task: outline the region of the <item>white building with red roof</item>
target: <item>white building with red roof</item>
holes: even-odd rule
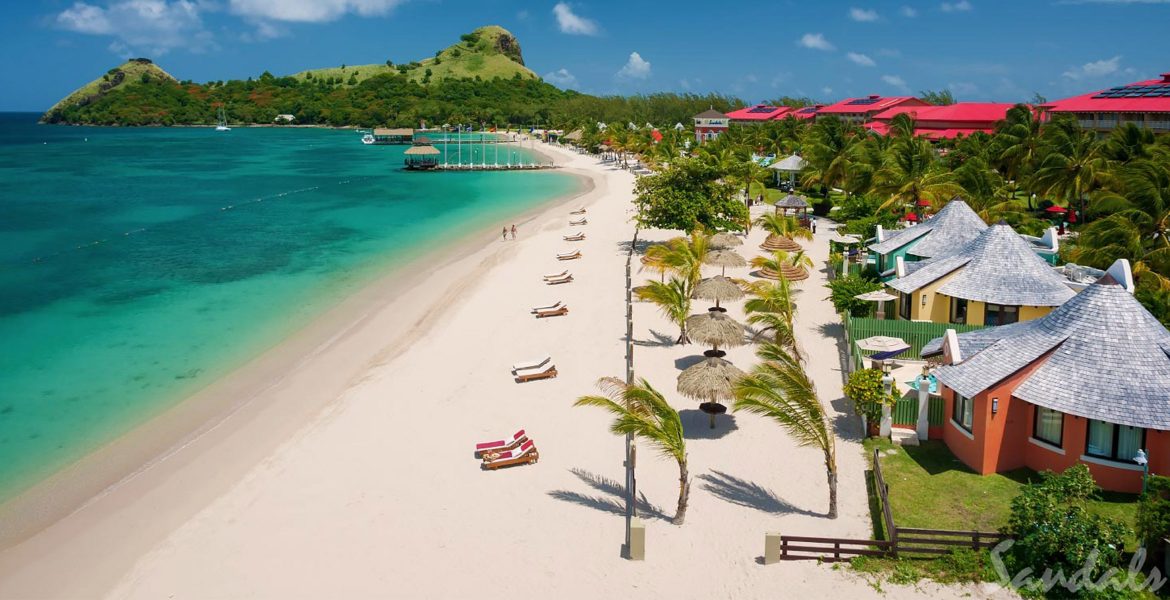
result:
[[[921,100],[910,96],[884,97],[877,95],[871,95],[866,97],[846,99],[831,105],[820,108],[816,114],[817,118],[828,116],[836,116],[849,122],[862,123],[868,122],[877,114],[892,108],[902,106],[932,106]]]
[[[992,133],[997,122],[1005,120],[1007,112],[1015,105],[1010,103],[989,103],[965,102],[942,106],[920,106],[904,104],[890,108],[874,115],[866,127],[880,134],[887,133],[891,121],[899,114],[907,114],[914,119],[916,136],[923,136],[929,139],[951,139],[961,136],[969,136],[977,132]]]
[[[1127,123],[1133,123],[1139,127],[1152,130],[1156,133],[1170,133],[1170,73],[1163,73],[1160,78],[1136,82],[1048,103],[1041,106],[1051,115],[1067,114],[1076,118],[1082,127],[1099,131],[1109,131]]]

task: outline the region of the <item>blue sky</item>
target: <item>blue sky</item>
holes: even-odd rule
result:
[[[420,59],[454,42],[460,34],[486,24],[500,24],[519,37],[528,66],[554,84],[597,94],[667,91],[720,92],[755,101],[787,94],[829,100],[855,95],[912,93],[925,89],[951,89],[959,100],[1020,101],[1038,92],[1052,99],[1154,76],[1170,69],[1170,47],[1163,36],[1170,19],[1170,0],[950,0],[890,2],[776,1],[725,3],[693,0],[665,2],[584,0],[529,2],[502,0],[22,0],[5,4],[0,36],[5,61],[0,69],[0,110],[44,110],[63,95],[131,56],[148,56],[178,78],[199,81],[251,77],[267,70],[279,75],[314,67]]]

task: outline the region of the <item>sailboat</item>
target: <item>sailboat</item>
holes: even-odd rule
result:
[[[221,105],[218,112],[218,122],[215,131],[230,131],[231,128],[227,126],[226,118],[226,114],[224,109]]]

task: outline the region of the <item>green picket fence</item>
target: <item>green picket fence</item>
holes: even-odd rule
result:
[[[844,314],[843,321],[850,350],[854,356],[856,368],[862,368],[864,358],[874,352],[857,350],[855,341],[874,336],[888,336],[903,339],[911,348],[900,356],[906,359],[919,360],[922,349],[930,340],[943,336],[947,329],[954,329],[959,333],[983,329],[982,325],[961,325],[887,319],[854,317]]]
[[[892,410],[892,424],[898,426],[907,426],[912,427],[916,426],[918,417],[918,402],[917,393],[913,392],[909,395],[899,399]],[[928,400],[928,424],[933,427],[943,426],[944,412],[942,396],[931,395]]]

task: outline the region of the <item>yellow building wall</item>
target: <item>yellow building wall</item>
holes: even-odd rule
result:
[[[951,297],[937,292],[944,285],[960,271],[956,271],[939,279],[924,287],[914,291],[911,295],[911,320],[922,321],[944,324],[950,323],[950,313]],[[982,325],[986,314],[985,302],[969,301],[967,308],[967,324]],[[1054,307],[1021,306],[1019,313],[1019,321],[1025,321],[1043,317],[1052,311]],[[894,306],[896,316],[899,307]],[[896,290],[890,290],[896,294]],[[922,296],[926,298],[925,303]]]

